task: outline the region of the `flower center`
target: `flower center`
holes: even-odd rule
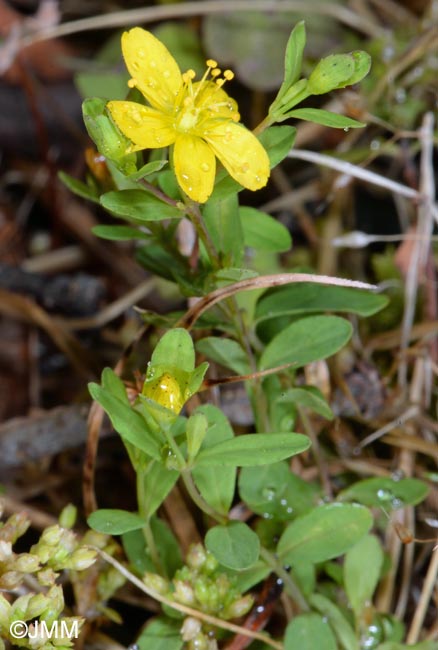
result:
[[[175,127],[178,131],[187,133],[193,130],[204,117],[209,117],[211,113],[230,119],[240,119],[236,111],[234,116],[229,114],[234,110],[232,103],[223,101],[224,93],[219,91],[226,81],[233,79],[234,75],[232,71],[226,69],[223,74],[223,78],[219,78],[221,71],[217,66],[217,61],[210,59],[207,62],[207,69],[200,82],[192,83],[196,76],[194,70],[189,70],[182,75],[183,84],[175,102],[175,112],[176,118]]]

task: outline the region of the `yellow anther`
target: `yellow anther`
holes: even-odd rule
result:
[[[208,59],[206,62],[206,63],[208,67],[213,69],[217,67],[218,63],[214,60],[212,59]]]
[[[218,87],[222,87],[224,84],[225,83],[225,79],[217,79],[215,83],[216,83]]]
[[[214,79],[215,78],[221,74],[221,70],[218,68],[211,70],[211,75]]]
[[[230,70],[225,70],[224,72],[224,76],[227,81],[232,80],[234,77],[234,73]]]
[[[128,80],[127,84],[129,88],[134,88],[136,85],[136,80],[132,78]]]

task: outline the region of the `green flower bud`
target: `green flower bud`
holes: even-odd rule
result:
[[[186,617],[180,630],[183,641],[190,641],[194,639],[201,631],[202,626],[200,621],[192,617]]]
[[[68,504],[62,511],[59,518],[59,525],[66,529],[71,529],[75,524],[77,516],[77,508],[72,504]]]
[[[12,559],[14,554],[12,550],[12,543],[8,541],[0,540],[0,562],[5,563],[3,562],[8,562]]]
[[[217,570],[219,565],[218,561],[213,554],[208,551],[207,550],[207,554],[205,563],[203,568],[205,573],[209,575],[213,573]]]
[[[72,569],[78,571],[82,571],[88,568],[95,562],[96,558],[96,551],[88,548],[83,547],[77,549],[71,556],[66,566],[67,568]]]
[[[210,591],[211,584],[208,579],[203,576],[199,576],[195,583],[194,587],[196,599],[197,599],[199,603],[205,606],[208,606],[210,597],[209,589]]]
[[[207,558],[207,552],[201,544],[196,544],[191,546],[190,547],[186,558],[186,562],[189,567],[193,569],[198,569],[202,568]]]
[[[41,586],[49,587],[53,585],[56,579],[57,575],[51,568],[46,568],[38,572],[36,576],[38,581]]]
[[[195,604],[195,595],[192,587],[188,583],[177,580],[174,583],[175,590],[173,594],[173,599],[183,604],[191,606]]]
[[[39,558],[30,554],[24,553],[16,557],[13,563],[13,568],[17,571],[25,573],[32,573],[38,570],[40,566]]]
[[[27,594],[20,597],[13,603],[11,607],[10,618],[11,621],[20,620],[25,620],[25,617],[30,599],[32,598],[32,594]]]
[[[168,594],[169,590],[169,582],[158,574],[147,572],[143,577],[143,581],[148,588],[162,595]]]
[[[44,594],[40,593],[32,596],[28,604],[26,612],[26,619],[28,620],[39,617],[47,608],[50,604],[50,598]]]
[[[11,605],[1,593],[0,595],[0,628],[6,628],[8,627],[10,611],[11,611]]]
[[[232,603],[228,606],[224,612],[224,618],[229,619],[239,618],[247,614],[253,605],[254,601],[253,597],[249,594],[237,599]]]
[[[0,578],[0,589],[12,590],[18,587],[21,583],[23,579],[23,575],[21,572],[11,571],[6,571]]]
[[[45,529],[42,534],[40,538],[40,543],[44,543],[45,545],[52,546],[57,546],[61,541],[63,533],[63,529],[58,525],[56,524]]]
[[[201,631],[195,638],[189,641],[187,646],[188,650],[209,650],[209,642],[207,637]]]

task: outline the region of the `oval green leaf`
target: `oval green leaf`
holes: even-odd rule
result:
[[[88,525],[93,529],[99,532],[111,535],[120,535],[127,532],[141,529],[145,524],[144,519],[137,514],[118,509],[101,509],[92,513],[87,520]]]
[[[341,491],[338,496],[338,500],[343,501],[356,501],[364,505],[371,507],[382,506],[388,508],[396,509],[404,507],[407,505],[416,505],[425,499],[429,491],[427,484],[420,480],[411,478],[402,479],[397,481],[387,477],[374,477],[356,482],[352,486]]]
[[[314,283],[298,283],[272,290],[266,293],[258,300],[255,317],[256,324],[271,318],[276,319],[281,316],[293,316],[297,314],[329,311],[351,313],[366,317],[374,314],[384,308],[389,300],[384,296],[375,294],[346,287],[325,286]]]
[[[226,526],[216,526],[209,530],[205,538],[205,543],[206,547],[216,558],[223,566],[236,570],[244,570],[254,565],[258,560],[260,549],[260,542],[258,536],[247,525],[242,522],[233,522]]]
[[[295,368],[301,367],[311,362],[329,357],[334,354],[346,344],[352,335],[352,326],[347,320],[334,316],[315,316],[298,320],[287,327],[267,345],[261,357],[259,365],[261,370],[275,367],[287,363],[293,363]]]
[[[240,208],[239,212],[243,230],[244,242],[245,246],[251,247],[259,251],[276,252],[285,252],[289,250],[292,244],[291,236],[288,230],[285,226],[268,214],[254,208],[245,206]]]
[[[277,550],[282,563],[295,565],[301,562],[308,563],[319,563],[339,556],[344,553],[362,538],[368,531],[372,524],[372,517],[370,512],[367,508],[354,504],[343,504],[336,503],[321,506],[293,521],[286,529],[280,539]]]
[[[328,622],[319,615],[314,613],[298,615],[287,625],[284,646],[284,650],[337,650],[337,646],[335,638]]]
[[[162,201],[144,190],[125,189],[127,190],[112,191],[102,195],[100,201],[103,207],[116,215],[140,222],[157,221],[174,218],[182,218],[183,212],[177,208]]]
[[[369,606],[378,583],[383,562],[383,551],[380,543],[376,537],[372,535],[368,535],[364,537],[346,553],[344,564],[344,582],[345,588],[348,598],[356,617],[358,620],[365,608]]]
[[[288,433],[283,434],[277,433],[271,434],[247,434],[222,442],[202,451],[196,459],[196,466],[239,466],[244,467],[248,466],[263,465],[283,460],[306,450],[311,445],[308,437],[302,434]]]

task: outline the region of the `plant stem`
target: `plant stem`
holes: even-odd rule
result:
[[[286,590],[289,595],[295,602],[299,606],[301,611],[309,611],[309,606],[301,591],[289,573],[279,562],[275,555],[265,548],[261,546],[260,554],[263,559],[283,581]]]
[[[187,215],[193,224],[199,238],[202,242],[206,249],[213,267],[217,269],[221,267],[219,255],[207,229],[203,220],[198,204],[192,203],[187,206]]]
[[[165,576],[166,574],[159,555],[152,530],[150,524],[150,520],[146,513],[145,500],[145,492],[144,487],[145,479],[145,472],[144,468],[137,468],[137,496],[139,511],[140,515],[144,517],[145,523],[142,530],[146,545],[153,563],[156,569],[161,575]]]
[[[228,520],[227,517],[219,513],[207,503],[197,489],[190,471],[191,470],[185,469],[180,473],[188,493],[193,501],[198,507],[203,512],[221,524],[226,524]]]

